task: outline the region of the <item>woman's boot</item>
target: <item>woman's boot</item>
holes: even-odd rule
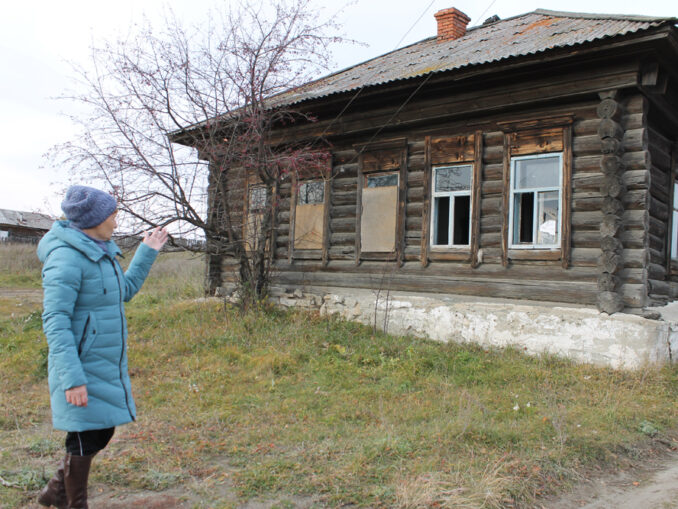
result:
[[[44,506],[53,506],[59,509],[67,509],[67,502],[64,481],[64,466],[65,460],[62,460],[59,465],[57,470],[53,477],[49,480],[46,486],[42,490],[38,498],[38,503]]]
[[[68,509],[88,509],[87,498],[87,490],[88,478],[91,462],[94,455],[86,456],[79,456],[67,454],[64,467],[64,482]]]

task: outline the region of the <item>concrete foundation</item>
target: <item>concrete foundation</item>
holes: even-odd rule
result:
[[[549,353],[586,363],[615,368],[634,369],[671,362],[678,349],[678,320],[651,319],[623,313],[608,315],[590,307],[501,299],[484,299],[461,296],[406,293],[339,288],[314,288],[308,291],[272,288],[271,301],[282,306],[315,310],[328,315],[336,314],[348,320],[357,321],[394,334],[422,337],[445,342],[473,343],[488,347],[517,347],[530,354]],[[661,309],[653,314],[660,317]]]

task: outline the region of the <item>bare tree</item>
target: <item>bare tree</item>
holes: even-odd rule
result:
[[[333,21],[323,21],[309,0],[276,0],[254,4],[245,1],[224,12],[211,12],[205,24],[189,29],[169,11],[160,30],[145,21],[129,37],[92,49],[90,65],[75,68],[83,91],[68,97],[87,107],[88,115],[73,118],[83,129],[78,139],[54,149],[55,161],[68,165],[76,177],[103,180],[116,195],[130,230],[135,233],[156,225],[172,225],[173,230],[186,236],[196,232],[206,239],[208,253],[216,263],[223,255],[237,259],[236,279],[246,300],[259,300],[266,292],[270,280],[276,207],[281,183],[292,174],[318,175],[328,159],[317,143],[293,146],[274,143],[270,135],[278,127],[295,122],[313,122],[312,116],[285,106],[284,96],[328,69],[331,44],[339,41]],[[219,284],[220,270],[214,270],[209,285],[210,291]],[[257,184],[250,186],[235,185],[236,174]]]

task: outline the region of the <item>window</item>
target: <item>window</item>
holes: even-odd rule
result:
[[[672,226],[671,245],[671,249],[670,254],[671,260],[678,260],[678,181],[674,181],[673,197],[672,212]]]
[[[259,244],[262,225],[264,218],[264,214],[267,204],[266,187],[262,185],[251,185],[248,190],[248,209],[245,233],[245,246],[247,250],[256,250]]]
[[[320,181],[315,181],[313,182],[304,182],[299,186],[298,203],[300,205],[322,204],[324,201],[324,182]]]
[[[294,217],[294,248],[301,250],[320,250],[323,246],[325,203],[325,181],[308,181],[300,183]]]
[[[464,165],[433,168],[433,186],[432,193],[433,211],[431,219],[431,244],[435,247],[466,247],[470,246],[471,218],[471,186],[473,169],[473,165]]]
[[[250,186],[249,191],[249,212],[262,212],[265,208],[267,203],[266,194],[266,190],[265,186],[261,185],[254,186]]]
[[[390,173],[386,174],[366,174],[362,194],[361,233],[361,251],[375,253],[393,253],[396,249],[396,229],[398,214],[398,197],[399,173]]]
[[[560,246],[562,198],[562,154],[550,154],[519,157],[511,158],[509,229],[510,248],[556,248]]]
[[[367,177],[367,187],[370,188],[398,186],[398,174],[389,174],[387,175],[375,175]]]

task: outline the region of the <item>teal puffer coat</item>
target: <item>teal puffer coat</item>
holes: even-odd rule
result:
[[[157,251],[144,244],[140,245],[127,271],[123,271],[116,258],[121,252],[113,241],[107,242],[108,255],[92,240],[79,231],[68,226],[68,221],[57,221],[38,245],[38,256],[43,265],[42,275],[44,294],[43,326],[49,347],[48,372],[53,424],[56,429],[67,431],[80,431],[109,428],[135,420],[136,413],[128,371],[127,348],[127,329],[123,302],[129,301],[141,287],[157,255]],[[85,408],[66,403],[65,390],[86,384],[89,402]]]

